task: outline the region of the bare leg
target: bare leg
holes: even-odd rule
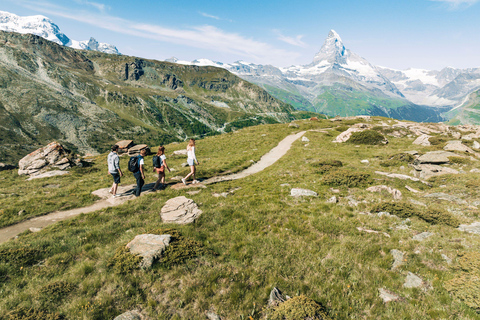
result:
[[[112,192],[110,192],[114,195],[116,195],[118,184],[114,183],[112,187]]]
[[[193,176],[194,181],[195,179],[195,170],[196,172],[195,166],[190,166],[191,170],[191,172],[183,179],[186,180],[191,176]]]
[[[163,172],[159,175],[161,175],[161,182],[162,186],[165,186],[165,173]]]
[[[161,175],[159,172],[158,177],[158,178],[153,188],[153,190],[156,190],[158,186],[161,181]]]

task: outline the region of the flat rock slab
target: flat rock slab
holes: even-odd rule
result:
[[[404,300],[400,296],[391,291],[381,288],[379,288],[379,295],[385,304],[386,303],[398,301]]]
[[[465,152],[475,154],[475,152],[470,148],[464,145],[461,140],[451,140],[453,141],[448,141],[447,143],[443,149],[447,151],[454,151]]]
[[[52,171],[49,171],[39,174],[32,176],[31,176],[26,180],[29,181],[34,179],[49,178],[47,177],[59,176],[69,174],[69,171],[63,171],[56,170]]]
[[[402,194],[399,190],[389,187],[385,185],[379,185],[377,186],[373,186],[366,189],[367,191],[372,192],[379,192],[386,191],[392,195],[395,200],[399,200],[402,198]]]
[[[411,272],[408,272],[407,276],[403,285],[403,287],[408,288],[418,288],[423,286],[424,284],[423,280],[419,277]]]
[[[421,233],[416,235],[412,237],[412,239],[418,241],[422,241],[433,235],[433,233],[427,232],[423,232]]]
[[[443,167],[439,165],[429,164],[418,164],[420,165],[414,165],[413,168],[415,169],[413,174],[421,179],[428,179],[432,177],[447,174],[459,174],[459,171],[455,170],[455,169]]]
[[[143,235],[138,235],[130,242],[125,246],[130,249],[130,253],[141,256],[143,259],[140,264],[142,269],[149,269],[152,265],[154,260],[160,258],[165,249],[169,244],[171,237],[170,235],[163,235],[145,234],[141,234]]]
[[[390,252],[392,255],[394,259],[394,261],[391,269],[393,270],[396,269],[404,263],[404,253],[396,249],[392,249]]]
[[[421,134],[414,142],[413,140],[413,144],[417,145],[426,146],[430,146],[431,144],[429,140],[430,136],[431,138],[432,136],[425,134]]]
[[[416,161],[416,163],[423,164],[436,164],[449,163],[449,157],[456,157],[461,156],[452,152],[444,151],[433,151],[425,154],[419,157]]]
[[[309,196],[317,197],[318,195],[317,193],[311,190],[299,188],[295,188],[291,189],[290,195],[294,197]]]
[[[464,231],[469,233],[478,234],[480,235],[480,222],[475,222],[469,225],[463,224],[458,227],[459,230]]]
[[[343,132],[338,135],[335,140],[334,140],[331,142],[338,143],[342,143],[348,141],[351,136],[353,132],[359,132],[364,131],[364,129],[351,127],[352,128],[350,128]]]
[[[114,318],[114,320],[141,320],[144,318],[138,312],[134,311],[128,311]]]
[[[441,200],[449,201],[450,202],[454,202],[458,204],[464,205],[468,205],[467,201],[464,200],[458,197],[444,193],[432,193],[430,194],[424,195],[425,198],[435,198]]]
[[[206,186],[202,183],[195,183],[195,184],[188,181],[186,185],[182,183],[177,183],[171,186],[170,188],[174,190],[178,190],[196,188],[206,188]]]
[[[180,196],[175,198],[169,199],[162,208],[160,213],[162,218],[163,222],[167,223],[171,223],[184,224],[193,223],[202,213],[202,212],[194,201],[183,196]]]

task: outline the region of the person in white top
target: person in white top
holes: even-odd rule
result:
[[[186,185],[186,181],[191,175],[193,178],[192,184],[198,183],[198,182],[195,178],[196,169],[195,164],[199,165],[199,163],[196,157],[195,152],[195,140],[191,138],[187,146],[187,162],[190,167],[191,171],[185,178],[182,178],[182,182]]]
[[[167,169],[170,173],[170,169],[167,164],[166,159],[165,152],[165,148],[164,146],[160,146],[156,155],[159,159],[160,163],[160,167],[154,167],[153,170],[158,174],[158,178],[153,188],[153,191],[157,190],[158,187],[161,182],[162,185],[162,189],[165,185],[165,169]]]

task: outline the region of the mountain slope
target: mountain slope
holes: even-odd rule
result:
[[[243,80],[223,69],[210,67],[185,66],[119,55],[111,55],[93,51],[78,51],[53,43],[35,35],[0,32],[0,134],[2,141],[0,152],[0,160],[9,163],[55,138],[82,153],[98,153],[116,140],[131,139],[148,143],[160,143],[228,131],[255,124],[288,121],[294,119],[292,107],[274,98],[262,89]]]
[[[455,125],[462,124],[469,124],[480,125],[480,90],[477,90],[469,95],[462,104],[446,113],[445,116],[449,120],[449,124]]]
[[[46,17],[40,15],[23,17],[4,11],[0,11],[0,30],[11,32],[16,32],[24,34],[33,34],[54,42],[58,44],[78,49],[99,51],[101,52],[113,54],[120,54],[117,48],[113,45],[105,43],[98,43],[94,38],[90,38],[90,40],[81,41],[73,40],[60,31],[60,29],[53,21]]]

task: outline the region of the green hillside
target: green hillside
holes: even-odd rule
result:
[[[242,170],[258,160],[287,135],[304,130],[309,141],[296,140],[287,154],[265,170],[245,178],[208,185],[204,188],[176,189],[169,187],[117,206],[58,222],[35,233],[28,231],[0,245],[0,319],[111,319],[129,310],[136,310],[150,319],[207,319],[206,312],[212,312],[224,319],[297,319],[283,316],[302,311],[288,309],[288,305],[308,302],[331,319],[479,319],[480,236],[456,229],[459,223],[469,224],[479,220],[480,175],[470,170],[479,168],[478,161],[459,153],[448,166],[461,172],[432,178],[426,182],[398,179],[377,174],[376,171],[410,175],[412,157],[404,152],[416,150],[421,154],[441,149],[441,144],[427,146],[411,145],[415,138],[405,129],[392,127],[397,121],[384,118],[298,121],[299,129],[284,124],[270,124],[246,128],[222,135],[197,140],[198,176],[201,180]],[[90,204],[94,199],[89,192],[112,185],[106,171],[106,154],[95,157],[91,167],[75,169],[70,175],[27,181],[13,170],[0,172],[0,217],[3,226],[51,211]],[[155,262],[151,270],[138,270],[138,260],[123,248],[138,234],[171,234],[175,238],[162,260]],[[178,196],[185,196],[196,202],[203,213],[195,223],[186,225],[164,224],[159,213],[167,200]],[[357,134],[355,143],[332,143],[336,136],[363,120],[376,134]],[[167,161],[174,170],[166,176],[186,175],[189,169],[181,166],[186,158],[171,155],[173,151],[185,148],[184,143],[166,145]],[[267,307],[270,292],[276,286],[292,299],[281,308]],[[366,187],[384,185],[402,191],[402,200],[394,200],[389,192],[371,193]],[[304,188],[317,192],[317,197],[291,197],[291,188]],[[387,136],[389,144],[363,144],[365,137],[375,137],[379,134]],[[403,286],[411,272],[423,280],[418,289]],[[396,294],[400,300],[386,303],[379,296],[380,288]],[[393,268],[393,249],[405,253],[397,268]],[[155,180],[151,168],[151,157],[147,157],[147,184]],[[421,242],[412,237],[427,231],[432,234]],[[128,172],[121,184],[133,183],[133,176]],[[438,134],[440,142],[453,137]],[[339,203],[326,202],[335,195]],[[125,168],[127,159],[121,158],[121,167]],[[397,216],[378,214],[384,210]],[[435,124],[426,124],[425,128],[434,128]],[[227,192],[226,197],[213,196]]]
[[[450,120],[447,122],[452,125],[469,124],[480,125],[480,91],[476,91],[471,94],[466,102],[461,106],[450,111],[445,113],[445,117]]]

